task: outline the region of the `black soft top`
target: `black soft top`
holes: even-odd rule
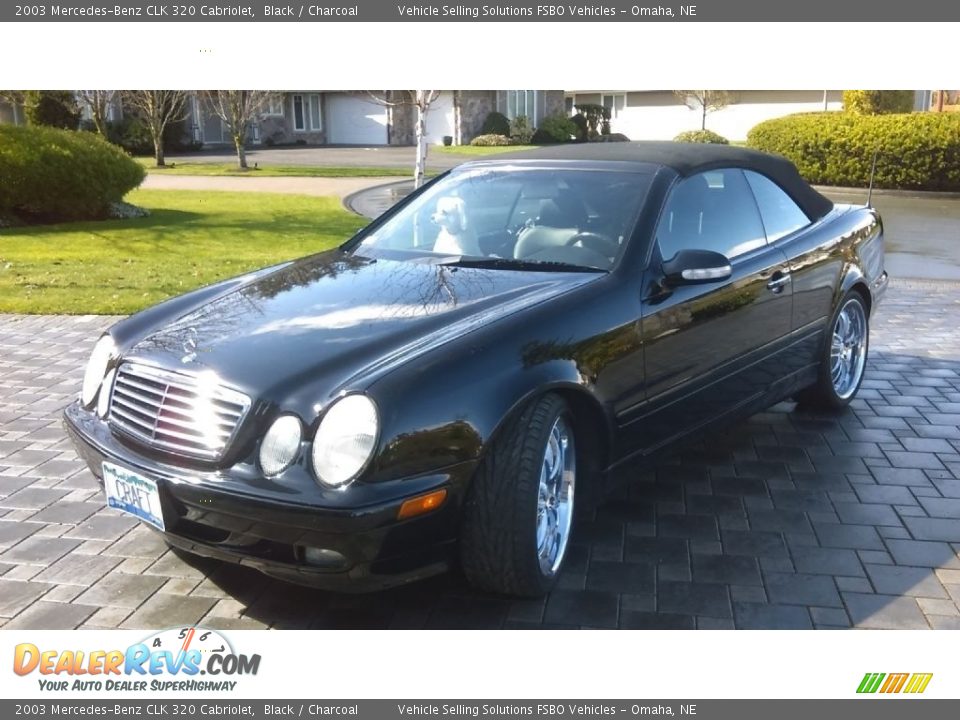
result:
[[[640,163],[670,168],[683,177],[718,168],[735,167],[752,170],[766,176],[778,184],[801,207],[811,220],[819,219],[832,210],[833,203],[815,190],[801,177],[793,164],[784,157],[729,145],[668,142],[611,142],[607,143],[582,143],[548,146],[531,150],[497,155],[478,162],[483,164],[522,160],[544,160],[602,162],[616,161]]]

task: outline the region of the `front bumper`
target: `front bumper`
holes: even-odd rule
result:
[[[64,412],[64,424],[77,450],[94,475],[102,481],[102,465],[105,460],[146,475],[158,483],[166,530],[160,531],[169,544],[195,554],[252,567],[268,575],[296,583],[333,590],[353,592],[372,591],[410,582],[448,569],[454,554],[461,503],[476,463],[462,463],[425,476],[390,483],[394,491],[385,493],[383,503],[333,508],[283,502],[257,497],[254,487],[248,495],[216,487],[223,473],[201,472],[166,464],[140,454],[116,438],[103,421],[73,402]],[[397,521],[397,512],[405,499],[439,488],[447,488],[447,498],[439,509],[415,518]],[[412,492],[397,497],[396,483],[408,483]],[[313,549],[309,562],[307,548]]]

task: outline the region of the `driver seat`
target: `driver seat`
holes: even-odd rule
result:
[[[555,200],[551,199],[541,200],[539,213],[535,225],[523,228],[519,231],[513,255],[515,259],[523,259],[543,250],[565,247],[580,231],[577,220],[572,212],[565,212]]]

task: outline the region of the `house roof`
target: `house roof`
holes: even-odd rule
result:
[[[793,164],[786,158],[745,148],[725,145],[669,142],[610,142],[606,143],[575,143],[543,147],[531,150],[499,155],[467,165],[523,161],[546,161],[629,162],[670,168],[680,176],[685,177],[712,169],[734,167],[752,170],[768,177],[785,190],[813,221],[832,211],[833,203],[815,190],[801,177]]]

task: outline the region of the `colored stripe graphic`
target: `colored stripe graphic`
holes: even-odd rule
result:
[[[888,694],[906,693],[913,694],[923,693],[933,677],[933,673],[866,673],[855,691],[859,694],[871,694],[875,693]]]
[[[912,676],[904,691],[906,693],[923,693],[932,678],[933,674],[931,673],[915,673]]]
[[[881,693],[899,693],[909,677],[909,673],[890,673],[880,690]]]
[[[876,692],[885,676],[885,673],[866,673],[857,690],[857,693],[872,693]]]

